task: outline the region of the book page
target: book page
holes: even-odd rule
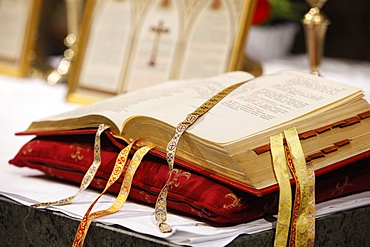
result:
[[[218,105],[213,108],[195,124],[188,130],[192,133],[202,138],[222,143],[231,142],[260,132],[303,116],[317,113],[326,109],[334,107],[345,100],[349,101],[356,97],[361,98],[362,94],[361,90],[352,86],[332,81],[325,78],[298,72],[285,72],[276,74],[260,77],[243,85],[222,100]],[[165,116],[160,116],[166,121]]]
[[[339,102],[361,96],[361,90],[349,85],[338,83],[321,77],[299,72],[285,72],[256,78],[242,85],[222,100],[208,112],[197,120],[187,131],[201,138],[215,142],[223,143],[235,141],[311,113],[337,106]],[[213,78],[193,80],[172,81],[149,88],[135,91],[125,94],[54,117],[46,120],[61,120],[66,118],[79,117],[91,114],[99,114],[109,117],[119,128],[127,118],[140,115],[154,118],[175,126],[182,121],[191,113],[211,97],[226,87],[253,78],[250,74],[243,72],[230,72]]]
[[[232,142],[266,130],[303,116],[319,112],[355,98],[361,98],[362,94],[361,90],[352,86],[336,82],[317,76],[299,72],[288,71],[259,77],[239,87],[227,96],[208,112],[194,123],[187,131],[201,138],[214,142],[223,143]],[[151,116],[162,121],[175,126],[185,119],[186,115],[192,112],[203,103],[199,99],[193,98],[189,98],[182,101],[178,101],[168,106],[166,110],[155,110],[155,112],[151,112]],[[183,114],[181,118],[176,116]]]
[[[164,115],[171,118],[170,124],[172,123],[176,124],[184,119],[186,115],[192,111],[194,107],[201,104],[218,92],[227,87],[234,84],[253,78],[251,74],[244,72],[232,72],[225,73],[215,77],[205,79],[179,80],[170,81],[147,88],[134,91],[113,97],[106,100],[78,108],[68,112],[37,121],[57,121],[67,119],[77,118],[90,115],[101,115],[111,119],[120,129],[123,122],[128,118],[138,115],[143,115],[153,117]],[[84,127],[82,121],[79,126],[74,126],[78,128]],[[178,107],[178,104],[184,104],[185,108]]]

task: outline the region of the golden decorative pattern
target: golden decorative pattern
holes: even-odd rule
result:
[[[144,201],[148,203],[152,203],[151,197],[148,193],[144,191],[140,191],[140,195],[143,201]]]
[[[226,209],[239,207],[243,205],[242,200],[243,199],[238,197],[233,193],[229,193],[225,195],[225,198],[228,198],[232,200],[232,203],[230,204],[224,204],[223,207],[224,208]]]
[[[85,174],[83,178],[79,189],[75,195],[59,200],[55,201],[38,203],[30,206],[33,207],[44,207],[54,205],[59,205],[68,204],[72,202],[79,194],[89,186],[95,175],[101,163],[100,148],[100,137],[103,132],[110,127],[104,124],[101,124],[98,128],[98,129],[95,136],[94,149],[94,160]]]
[[[76,162],[79,161],[83,160],[84,156],[81,153],[82,148],[78,146],[71,145],[70,148],[71,149],[75,147],[76,148],[75,152],[71,153],[71,155],[70,155],[72,159],[76,161]]]
[[[113,183],[114,184],[121,175],[125,167],[126,162],[131,149],[135,142],[134,142],[129,145],[120,151],[116,160],[116,162],[112,172],[104,189],[101,193],[91,204],[85,214],[79,225],[73,244],[73,246],[83,246],[83,242],[89,226],[88,223],[90,213],[97,202],[102,196],[110,187]]]
[[[24,149],[22,153],[24,155],[30,154],[28,153],[32,153],[33,149],[32,150],[32,146],[30,142],[26,147],[25,151]]]
[[[283,141],[283,137],[282,132],[278,134],[270,137],[270,143],[273,166],[280,191],[279,196],[278,217],[277,221],[275,237],[274,246],[286,246],[287,244],[290,226],[292,202],[291,188],[290,183],[287,166],[286,167],[287,162],[286,160]]]
[[[278,216],[274,246],[303,246],[314,246],[315,230],[315,175],[312,163],[307,164],[304,155],[297,130],[293,127],[284,131],[287,146],[284,146],[284,141],[282,133],[280,133],[270,137],[270,147],[275,175],[280,189],[279,197]],[[296,189],[295,193],[294,206],[292,211],[292,196],[287,166],[289,168],[296,182]],[[289,243],[287,241],[290,234]]]
[[[308,213],[307,215],[308,229],[307,246],[312,247],[314,246],[315,234],[315,220],[316,216],[315,199],[315,178],[314,167],[311,162],[307,164],[308,178],[309,193],[308,202]]]
[[[155,217],[158,224],[159,230],[164,233],[171,232],[172,230],[171,226],[166,223],[167,219],[167,203],[166,201],[169,188],[171,181],[176,151],[178,143],[182,135],[186,130],[190,126],[201,116],[211,109],[215,105],[228,94],[241,85],[245,83],[245,81],[233,85],[226,88],[217,94],[212,97],[195,110],[195,111],[187,116],[184,121],[178,124],[175,130],[175,134],[169,142],[166,149],[166,159],[169,166],[169,175],[168,179],[166,183],[162,189],[157,199],[155,207]]]
[[[183,177],[187,180],[191,177],[191,173],[183,171],[184,170],[177,169],[173,169],[173,173],[174,175],[171,182],[170,183],[170,189],[172,189],[174,187],[179,187],[181,183],[180,184],[179,178]]]
[[[193,213],[194,214],[198,216],[199,218],[203,218],[203,212],[199,210],[195,210],[194,208],[191,208],[191,210]]]
[[[297,131],[295,128],[290,128],[284,131],[286,141],[289,148],[292,159],[295,169],[299,183],[300,191],[300,205],[299,214],[297,218],[296,229],[296,246],[307,246],[308,234],[308,220],[307,216],[308,212],[309,197],[308,174],[304,155],[299,139]]]
[[[342,194],[346,187],[350,187],[354,185],[353,184],[348,182],[349,181],[349,177],[347,176],[345,176],[343,183],[337,183],[335,188],[332,192],[331,194],[332,196],[336,195],[337,196],[341,194]]]
[[[33,146],[36,144],[38,144],[41,142],[38,140],[32,140],[34,141],[30,141],[27,145],[25,149],[25,150],[22,151],[22,154],[25,155],[31,154],[33,150]]]
[[[288,167],[289,167],[292,174],[296,182],[295,197],[293,209],[292,213],[291,228],[289,244],[290,247],[294,247],[295,246],[296,236],[296,225],[300,207],[300,182],[298,179],[296,172],[291,156],[290,151],[288,147],[285,148],[286,154]]]
[[[96,219],[102,217],[115,213],[122,207],[126,200],[128,196],[130,191],[133,178],[136,171],[146,153],[153,147],[149,146],[145,146],[140,148],[136,151],[127,168],[121,187],[120,191],[114,202],[108,209],[102,210],[97,211],[90,214],[91,210],[95,203],[99,198],[120,176],[124,168],[126,161],[128,151],[129,152],[131,145],[123,152],[122,159],[117,159],[114,170],[117,170],[117,173],[110,178],[106,188],[98,198],[94,202],[86,213],[82,221],[81,222],[76,234],[73,246],[82,246],[91,222]]]
[[[275,195],[274,194],[272,202],[269,202],[264,205],[263,209],[259,215],[261,217],[265,215],[266,215],[266,213],[272,212],[274,208],[278,205],[278,197]]]

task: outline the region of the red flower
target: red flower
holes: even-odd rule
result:
[[[271,13],[271,7],[268,0],[257,0],[257,4],[256,7],[252,21],[252,24],[256,25],[264,23],[268,21],[270,17]]]

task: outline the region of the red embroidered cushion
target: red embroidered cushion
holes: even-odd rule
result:
[[[224,225],[242,223],[272,214],[277,212],[278,191],[262,197],[258,197],[235,189],[198,174],[175,165],[172,181],[168,195],[168,208],[173,211],[207,221]],[[94,135],[86,134],[84,135],[66,135],[37,137],[24,145],[13,159],[9,161],[13,165],[37,169],[52,177],[75,183],[79,185],[85,173],[93,161],[93,153]],[[316,179],[316,198],[317,202],[344,195],[370,189],[370,172],[369,159],[366,159],[321,176]],[[129,198],[133,200],[154,205],[160,191],[167,180],[168,172],[168,166],[165,161],[148,153],[134,176]],[[105,186],[106,182],[110,175],[120,149],[112,143],[106,135],[101,136],[101,153],[102,163],[95,177],[90,186],[101,191]],[[122,178],[111,187],[111,192],[117,194],[121,186]]]

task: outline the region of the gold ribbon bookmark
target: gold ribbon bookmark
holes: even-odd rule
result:
[[[276,229],[274,246],[286,246],[288,239],[289,232],[290,226],[291,213],[292,203],[292,198],[290,181],[288,173],[287,165],[285,154],[283,141],[283,137],[282,132],[278,134],[270,137],[270,143],[273,165],[279,187],[279,197],[278,216]]]
[[[116,161],[115,165],[106,185],[103,191],[91,204],[85,214],[79,225],[73,244],[73,246],[82,246],[85,235],[87,231],[86,226],[90,213],[94,206],[97,202],[109,188],[112,184],[114,184],[121,175],[125,167],[126,162],[131,149],[134,143],[132,143],[123,149],[122,149],[117,158]]]
[[[276,229],[274,246],[287,246],[288,236],[290,236],[288,246],[313,246],[315,234],[315,177],[313,165],[310,163],[306,165],[305,157],[303,151],[296,128],[288,128],[284,133],[287,145],[284,147],[283,137],[281,133],[270,137],[270,145],[274,171],[279,187],[279,203],[277,224]],[[292,196],[287,167],[289,167],[292,174],[296,182],[296,187],[293,211],[292,210]]]
[[[114,168],[114,174],[112,173],[111,177],[108,182],[106,188],[102,193],[91,205],[82,220],[77,231],[73,244],[73,246],[77,246],[81,247],[87,234],[89,227],[92,221],[98,218],[106,216],[112,214],[116,213],[123,205],[128,197],[131,187],[132,182],[134,175],[142,160],[145,155],[153,146],[145,146],[138,149],[133,156],[128,166],[124,177],[122,183],[120,191],[113,204],[107,209],[94,212],[90,214],[93,207],[102,194],[116,181],[122,172],[124,168],[130,147],[125,149],[118,157]]]
[[[290,235],[289,246],[292,247],[296,246],[296,237],[297,221],[299,213],[300,207],[300,182],[297,176],[297,174],[291,157],[289,148],[286,146],[285,148],[288,166],[289,166],[291,173],[292,173],[296,183],[295,196],[293,210],[291,218],[291,228]]]
[[[307,220],[308,204],[308,195],[309,191],[308,186],[308,176],[307,171],[304,154],[298,137],[298,134],[295,128],[291,128],[284,131],[285,136],[290,152],[295,169],[299,183],[300,193],[300,207],[296,225],[296,243],[299,246],[307,246],[307,240],[308,224]]]
[[[184,121],[178,124],[175,130],[175,134],[169,142],[166,149],[166,159],[169,166],[169,175],[168,179],[166,183],[162,189],[157,199],[155,207],[155,217],[158,224],[159,230],[163,233],[167,233],[173,231],[170,225],[166,223],[167,219],[167,205],[166,200],[171,179],[173,170],[176,151],[179,141],[182,135],[186,130],[190,126],[201,116],[211,109],[214,106],[222,99],[236,88],[245,83],[246,82],[241,82],[224,89],[204,103],[192,113],[188,115]]]
[[[311,164],[309,164],[309,170],[307,167],[304,154],[299,138],[296,128],[290,128],[284,131],[285,136],[296,175],[297,179],[297,186],[299,186],[299,212],[297,218],[296,224],[296,228],[295,245],[300,246],[312,246],[314,241],[314,227],[315,215],[314,186],[314,170]]]

